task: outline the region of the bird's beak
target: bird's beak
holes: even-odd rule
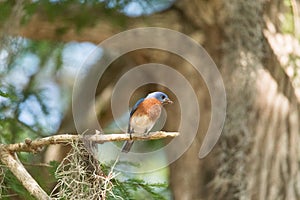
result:
[[[172,101],[168,98],[166,98],[165,100],[164,98],[163,104],[172,104],[174,102]]]

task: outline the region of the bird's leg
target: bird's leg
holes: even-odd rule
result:
[[[127,132],[128,134],[129,132],[130,138],[131,140],[132,138],[132,134],[134,131],[133,127],[132,129],[129,123],[128,127]]]
[[[134,129],[132,129],[129,131],[130,137],[131,140],[132,138],[132,134],[134,131]]]
[[[144,134],[144,136],[147,136],[148,134],[148,129],[145,129]]]

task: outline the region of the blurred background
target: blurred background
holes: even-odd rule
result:
[[[120,180],[126,182],[127,177],[141,179],[157,188],[148,191],[146,186],[137,190],[131,189],[128,196],[123,199],[197,199],[300,199],[300,175],[299,170],[300,152],[299,143],[300,124],[299,120],[300,80],[300,45],[299,0],[276,0],[272,1],[256,0],[249,1],[189,0],[51,0],[0,0],[0,143],[7,144],[21,142],[26,138],[34,139],[60,133],[76,133],[72,112],[72,90],[76,75],[83,63],[91,65],[115,52],[97,47],[99,43],[113,35],[132,28],[145,27],[164,27],[184,33],[203,46],[217,65],[222,75],[227,95],[227,115],[222,135],[213,151],[203,159],[198,159],[198,153],[210,121],[211,113],[210,95],[202,78],[192,66],[181,57],[161,50],[149,49],[136,50],[121,56],[108,67],[100,80],[95,97],[98,120],[107,133],[117,133],[122,131],[115,125],[112,114],[110,101],[114,86],[123,74],[138,65],[149,63],[159,63],[167,65],[181,73],[191,84],[197,96],[201,115],[197,137],[182,157],[168,167],[152,173],[139,175],[122,174]],[[54,172],[58,164],[70,152],[70,147],[54,145],[37,154],[20,153],[19,158],[32,175],[48,193],[52,190],[56,180]],[[132,96],[129,107],[150,92],[158,90],[166,92],[175,102],[172,106],[166,108],[167,118],[165,123],[160,125],[165,130],[176,131],[180,122],[181,109],[175,95],[167,88],[158,84],[147,84],[137,89]],[[28,199],[32,198],[11,173],[1,165],[1,187],[0,196],[5,199]],[[159,148],[168,143],[168,139],[136,144],[133,150],[142,151]],[[88,53],[98,51],[98,58],[86,60]],[[165,153],[159,158],[167,163],[169,154]]]

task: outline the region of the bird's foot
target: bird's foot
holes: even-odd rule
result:
[[[147,138],[150,134],[148,131],[147,133],[143,133],[143,136],[147,136]]]

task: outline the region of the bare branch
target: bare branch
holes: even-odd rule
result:
[[[8,151],[3,149],[1,149],[1,154],[0,159],[3,164],[5,164],[18,179],[28,191],[29,193],[38,199],[50,199],[50,198],[47,194],[38,184],[28,172],[20,162],[16,156],[12,154]]]
[[[88,139],[94,142],[99,143],[114,141],[120,141],[131,140],[130,136],[127,132],[126,134],[98,134],[90,136]],[[172,132],[159,131],[155,132],[150,132],[149,135],[142,134],[136,133],[137,134],[132,134],[132,139],[135,140],[151,140],[162,139],[168,137],[174,137],[179,136],[179,132]]]
[[[55,144],[64,144],[69,143],[80,140],[88,140],[92,142],[99,143],[109,142],[114,141],[119,141],[130,140],[129,134],[106,134],[84,135],[79,135],[64,134],[60,135],[55,135],[39,139],[34,140],[26,139],[25,142],[18,143],[12,144],[4,144],[0,146],[0,150],[5,149],[11,152],[36,152],[40,151],[44,147],[48,145]],[[132,134],[132,140],[151,140],[160,139],[168,137],[175,137],[180,134],[177,132],[169,132],[160,131],[156,132],[152,132],[148,135],[140,134]]]

